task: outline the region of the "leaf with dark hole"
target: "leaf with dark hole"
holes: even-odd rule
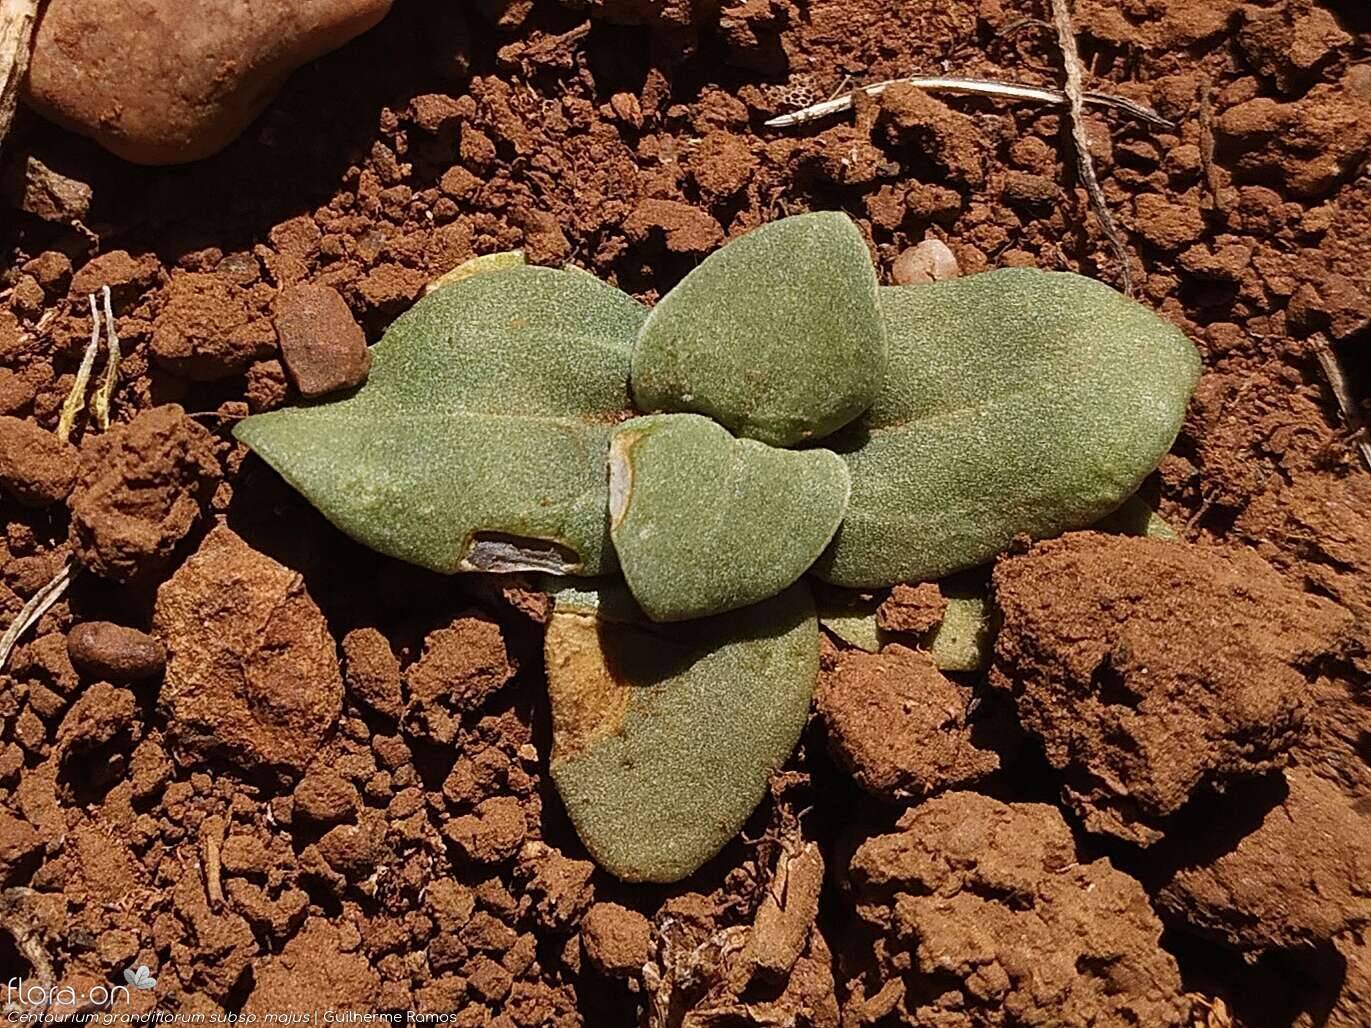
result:
[[[628,410],[627,378],[631,346],[647,311],[629,296],[581,271],[515,267],[476,275],[438,289],[399,317],[374,349],[371,373],[365,386],[340,400],[260,414],[240,422],[234,431],[346,534],[383,553],[443,572],[538,570],[570,574],[598,574],[615,570],[614,554],[608,543],[606,456],[612,427]]]

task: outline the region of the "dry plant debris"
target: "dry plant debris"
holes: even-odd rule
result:
[[[1083,88],[1080,62],[1068,0],[1051,0],[1054,21],[1065,70],[1065,92],[1069,101],[1069,117],[1078,170],[1093,209],[1118,260],[1125,295],[1133,295],[1133,284],[1127,247],[1107,205],[1095,171],[1083,115]]]
[[[4,142],[16,112],[20,86],[24,79],[30,58],[33,32],[38,13],[39,0],[0,0],[0,146]]]

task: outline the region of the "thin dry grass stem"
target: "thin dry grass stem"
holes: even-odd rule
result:
[[[95,295],[89,296],[92,321],[92,336],[79,366],[71,389],[63,404],[56,432],[58,438],[64,443],[68,441],[76,419],[85,407],[87,390],[93,365],[99,346],[101,331],[101,324]]]
[[[1221,184],[1215,157],[1216,145],[1212,99],[1212,83],[1206,78],[1201,85],[1198,96],[1199,133],[1203,182],[1215,210],[1222,210]]]
[[[1083,116],[1083,83],[1074,27],[1072,23],[1068,0],[1050,0],[1065,71],[1065,92],[1069,101],[1069,117],[1078,170],[1093,209],[1120,265],[1124,294],[1132,296],[1133,287],[1128,250],[1108,208],[1095,172]]]
[[[96,422],[102,430],[109,428],[110,410],[113,393],[116,387],[121,356],[120,344],[116,331],[109,286],[105,284],[102,288],[104,314],[108,353],[107,362],[101,383],[92,399],[92,414]]]
[[[1070,104],[1070,99],[1066,93],[1054,88],[994,80],[949,76],[912,76],[875,83],[830,99],[766,121],[764,126],[775,128],[792,127],[851,109],[856,95],[879,96],[892,85],[907,84],[929,91],[1038,102],[1058,106]],[[1101,92],[1086,91],[1080,97],[1087,104],[1117,109],[1159,128],[1174,128],[1174,124],[1147,106],[1125,98]]]
[[[5,667],[14,647],[25,632],[37,622],[66,591],[74,575],[75,567],[70,558],[52,579],[35,593],[20,611],[0,640],[0,671]]]
[[[1355,441],[1366,468],[1371,471],[1371,442],[1368,438],[1368,428],[1353,397],[1338,357],[1325,337],[1317,332],[1311,339],[1311,344],[1336,402],[1345,425]]]
[[[16,113],[20,86],[26,74],[31,51],[33,33],[39,12],[40,0],[0,0],[0,147],[2,147]]]

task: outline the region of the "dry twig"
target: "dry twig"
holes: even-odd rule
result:
[[[1050,0],[1065,69],[1065,92],[1069,100],[1069,117],[1079,173],[1095,213],[1120,265],[1124,294],[1132,296],[1132,278],[1127,247],[1110,213],[1096,176],[1083,117],[1083,84],[1074,28],[1071,19],[1068,0]]]
[[[31,50],[33,33],[39,12],[40,0],[0,0],[0,146],[2,146],[16,113],[19,89],[27,71]]]
[[[202,860],[205,877],[207,898],[211,909],[217,912],[223,909],[225,902],[222,880],[222,848],[226,831],[226,825],[223,818],[217,815],[206,818],[202,825],[201,832]]]
[[[765,127],[784,128],[802,124],[851,109],[856,95],[879,96],[892,85],[907,84],[927,91],[1041,102],[1052,105],[1067,105],[1070,101],[1066,93],[1054,88],[992,80],[942,76],[914,76],[879,82],[766,121]],[[1082,94],[1082,100],[1088,104],[1116,109],[1160,128],[1174,128],[1173,124],[1148,107],[1126,98],[1099,92],[1090,91]]]
[[[102,288],[103,296],[103,306],[108,350],[107,363],[101,383],[92,399],[92,414],[99,427],[103,430],[108,429],[112,396],[117,384],[118,371],[121,358],[120,344],[116,331],[112,308],[110,287],[105,284]]]
[[[68,442],[76,418],[85,407],[87,390],[92,368],[99,345],[101,330],[100,318],[94,294],[89,296],[92,321],[92,336],[78,368],[72,388],[64,401],[56,430],[57,437],[63,442]]]
[[[25,632],[37,622],[67,590],[75,571],[74,565],[69,558],[53,579],[35,593],[25,605],[0,639],[0,671],[4,668],[14,647]]]
[[[1371,471],[1371,442],[1368,438],[1368,427],[1362,418],[1358,407],[1352,395],[1338,357],[1322,333],[1317,333],[1311,337],[1311,345],[1327,380],[1346,427],[1353,436],[1366,467]]]

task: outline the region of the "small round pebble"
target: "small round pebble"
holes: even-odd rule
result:
[[[892,268],[892,280],[897,285],[925,284],[959,277],[961,273],[956,257],[945,243],[935,238],[927,238],[917,245],[906,250],[896,259]]]
[[[67,637],[68,654],[73,665],[78,671],[93,678],[120,683],[144,680],[161,674],[166,664],[166,649],[158,639],[139,630],[106,622],[94,621],[78,624],[72,628]]]

